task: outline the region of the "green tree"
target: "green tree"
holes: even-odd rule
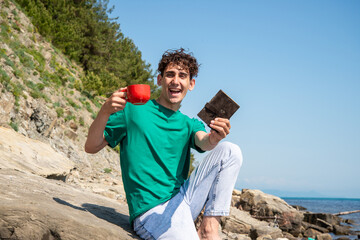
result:
[[[195,161],[195,158],[193,153],[190,153],[190,166],[188,176],[189,177],[194,169],[195,169],[194,165],[193,165]]]
[[[149,84],[154,98],[158,96],[159,90],[157,86],[153,83],[154,75],[151,70],[151,66],[142,59],[141,53],[132,40],[124,36],[120,29],[120,25],[114,19],[110,19],[108,15],[114,8],[108,8],[109,0],[72,0],[68,1],[48,0],[15,0],[25,11],[31,18],[33,23],[41,34],[50,41],[66,55],[82,65],[87,76],[83,78],[84,89],[96,95],[104,95],[126,85],[143,83]]]

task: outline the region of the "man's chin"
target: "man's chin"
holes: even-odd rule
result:
[[[178,104],[182,102],[183,98],[170,98],[170,102],[173,104]]]

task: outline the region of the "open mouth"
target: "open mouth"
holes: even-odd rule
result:
[[[181,92],[181,90],[179,89],[169,89],[169,91],[172,96],[176,96],[180,94]]]

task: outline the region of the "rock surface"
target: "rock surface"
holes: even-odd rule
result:
[[[271,236],[272,240],[283,236],[281,230],[277,227],[267,222],[258,220],[252,217],[248,212],[242,211],[232,207],[231,210],[230,216],[222,218],[222,229],[228,233],[246,234],[253,239],[257,239],[255,238],[266,235],[267,236]]]
[[[116,201],[69,185],[61,181],[48,179],[33,174],[10,169],[0,169],[0,239],[7,239],[37,240],[42,239],[107,239],[138,239],[132,231],[130,227],[128,216],[127,206],[119,203]]]
[[[54,151],[49,145],[39,141],[28,138],[18,133],[11,129],[0,127],[0,153],[1,159],[0,164],[0,168],[7,168],[30,172],[45,177],[65,180],[66,176],[70,173],[70,170],[74,168],[75,164],[66,157],[61,154]]]
[[[243,189],[239,197],[239,201],[233,205],[241,209],[249,212],[253,217],[258,219],[263,220],[270,222],[274,222],[278,225],[280,229],[291,234],[296,237],[301,233],[301,223],[303,219],[303,214],[288,204],[280,198],[269,194],[266,194],[258,190]]]

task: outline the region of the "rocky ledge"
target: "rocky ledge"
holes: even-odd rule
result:
[[[303,208],[296,206],[295,207],[288,205],[285,201],[278,197],[264,193],[258,190],[243,189],[242,191],[233,191],[232,212],[230,216],[222,220],[223,231],[229,236],[233,233],[245,235],[247,238],[256,239],[274,239],[278,238],[297,239],[306,239],[310,238],[322,240],[323,239],[353,239],[359,238],[359,233],[352,231],[351,226],[352,222],[335,215],[327,213],[312,213]]]
[[[10,129],[0,127],[0,239],[38,240],[107,239],[139,239],[129,226],[127,204],[123,197],[123,192],[121,176],[107,172],[92,172],[82,169],[66,156],[54,150],[49,144],[28,138]],[[223,239],[305,239],[309,238],[324,239],[330,239],[337,234],[345,235],[354,234],[341,218],[330,214],[305,212],[297,210],[278,197],[266,194],[258,190],[243,189],[242,191],[234,191],[230,216],[221,219],[221,235]],[[200,216],[195,224],[202,222]]]

